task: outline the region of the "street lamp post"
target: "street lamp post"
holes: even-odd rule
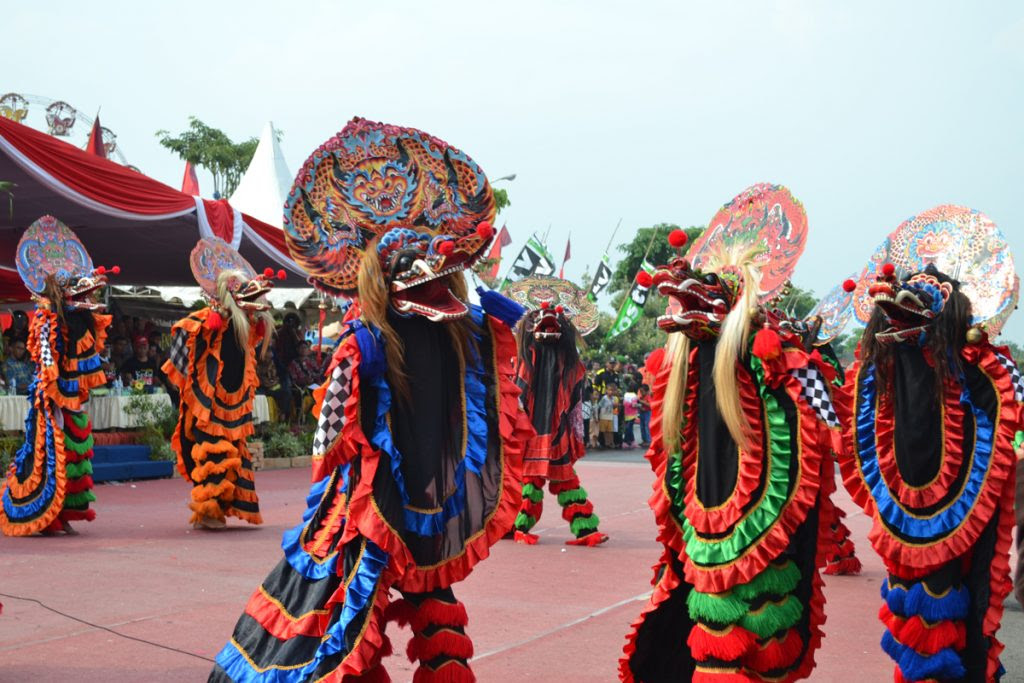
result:
[[[516,172],[508,175],[498,178],[492,181],[492,185],[502,181],[514,181],[517,176]]]

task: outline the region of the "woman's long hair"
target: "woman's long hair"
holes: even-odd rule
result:
[[[251,326],[248,313],[237,304],[231,294],[230,285],[232,281],[246,282],[248,278],[244,273],[238,270],[231,269],[221,271],[218,275],[216,284],[218,300],[221,306],[229,313],[237,342],[240,349],[246,349],[248,344]],[[256,320],[263,323],[264,333],[261,346],[257,355],[261,359],[265,356],[270,344],[274,329],[274,321],[269,311],[260,311],[253,314]]]
[[[922,348],[930,353],[935,373],[935,387],[938,400],[941,404],[947,383],[962,373],[961,353],[966,343],[966,333],[969,328],[972,314],[970,299],[960,291],[959,283],[938,271],[935,276],[942,282],[951,282],[954,286],[953,291],[946,303],[942,312],[927,328]],[[875,378],[880,390],[889,387],[892,380],[895,349],[895,343],[886,344],[879,342],[876,335],[890,327],[884,312],[876,305],[862,335],[860,343],[860,354],[863,369],[873,364]]]
[[[387,376],[390,386],[400,399],[407,402],[410,396],[409,384],[404,362],[404,342],[388,321],[389,297],[389,286],[382,270],[376,248],[377,242],[376,237],[366,247],[362,256],[357,281],[359,305],[364,322],[379,330],[383,338],[385,355],[387,363]],[[446,326],[456,352],[460,359],[467,360],[467,353],[477,352],[473,334],[479,331],[468,315],[458,320],[446,323],[438,323]],[[468,286],[462,271],[446,276],[446,284],[454,295],[462,301],[468,301]]]

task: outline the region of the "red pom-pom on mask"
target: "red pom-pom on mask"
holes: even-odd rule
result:
[[[677,249],[684,247],[688,240],[687,234],[682,229],[675,229],[670,232],[668,236],[668,241],[671,246]]]
[[[279,269],[276,274],[278,280],[284,281],[286,279],[287,275],[285,270],[283,269]]]
[[[541,310],[546,310],[550,308],[550,302],[548,301],[542,301],[540,305]]]
[[[555,307],[555,309],[556,313],[560,314],[564,313],[564,310],[563,306],[559,305]]]
[[[223,319],[219,312],[211,310],[206,319],[204,324],[207,329],[213,331],[219,331],[223,326]]]
[[[116,275],[120,274],[121,270],[119,266],[115,265],[108,271],[111,273],[115,275]]]
[[[104,266],[100,266],[96,268],[94,272],[99,275],[105,275],[107,271],[105,267]]]
[[[651,275],[646,271],[643,270],[638,273],[636,277],[636,281],[640,286],[645,287],[649,287],[653,284],[653,279]]]
[[[440,243],[437,248],[437,252],[445,256],[448,256],[452,254],[455,246],[453,241],[447,240]]]
[[[856,285],[855,281],[851,279],[847,279],[842,283],[842,287],[845,292],[852,292],[856,289]]]
[[[889,277],[893,276],[895,272],[895,266],[891,263],[885,263],[882,267],[882,272],[884,276]]]
[[[268,267],[266,267],[263,272],[263,276],[267,279],[269,279],[273,278],[274,274],[274,272],[272,268]]]
[[[477,225],[476,231],[478,236],[484,239],[490,239],[494,234],[494,227],[489,221],[483,221]]]

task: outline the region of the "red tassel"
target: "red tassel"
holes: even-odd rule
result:
[[[476,683],[476,677],[468,667],[455,660],[448,660],[440,666],[436,671],[422,665],[414,672],[413,683]]]
[[[211,331],[219,331],[223,326],[223,318],[217,311],[211,310],[206,319],[204,326]]]
[[[933,655],[945,647],[951,647],[956,650],[962,650],[966,645],[966,630],[963,622],[944,621],[938,622],[929,626],[918,614],[917,615],[906,620],[901,629],[893,634],[902,643],[923,655]]]
[[[342,683],[391,683],[392,680],[382,665],[379,663],[371,669],[358,676],[347,674],[342,677]]]
[[[423,661],[429,661],[441,656],[446,656],[450,658],[469,659],[473,656],[473,644],[469,637],[464,634],[448,629],[441,629],[429,637],[418,635],[413,637],[409,642],[407,648],[407,655],[410,662]]]
[[[804,643],[798,632],[794,629],[789,629],[782,638],[773,638],[746,657],[745,662],[747,667],[757,672],[768,672],[780,669],[792,667],[803,651]]]
[[[428,625],[449,626],[466,626],[468,618],[464,605],[460,602],[448,603],[432,598],[428,598],[417,608],[410,620],[414,633],[422,632]]]
[[[384,611],[384,623],[397,622],[399,626],[403,627],[409,624],[416,609],[415,605],[404,598],[400,598],[388,604]]]
[[[782,353],[782,347],[781,340],[778,334],[766,324],[755,336],[752,351],[753,355],[763,360],[767,361],[774,360],[780,357]]]
[[[756,640],[754,634],[744,628],[734,625],[723,631],[715,631],[697,623],[691,630],[687,640],[687,644],[691,651],[693,658],[698,661],[704,661],[712,658],[725,662],[730,662],[738,660],[745,656],[752,648],[756,647]]]

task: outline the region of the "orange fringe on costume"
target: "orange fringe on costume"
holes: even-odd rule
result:
[[[184,334],[188,358],[186,368],[179,368],[169,359],[162,369],[180,391],[180,417],[171,444],[178,456],[178,469],[182,476],[193,485],[189,507],[192,511],[190,523],[200,522],[204,517],[222,520],[231,515],[252,524],[261,524],[250,453],[245,440],[254,430],[251,414],[258,381],[255,350],[261,338],[254,325],[244,350],[244,366],[242,380],[238,389],[230,392],[224,389],[221,380],[224,362],[221,355],[223,335],[235,333],[227,324],[214,331],[204,325],[212,309],[204,308],[179,321],[171,328],[174,340]],[[216,379],[212,384],[205,370],[209,362],[216,366]],[[183,453],[183,437],[188,443],[189,453]],[[200,353],[198,341],[201,337],[204,348]]]

